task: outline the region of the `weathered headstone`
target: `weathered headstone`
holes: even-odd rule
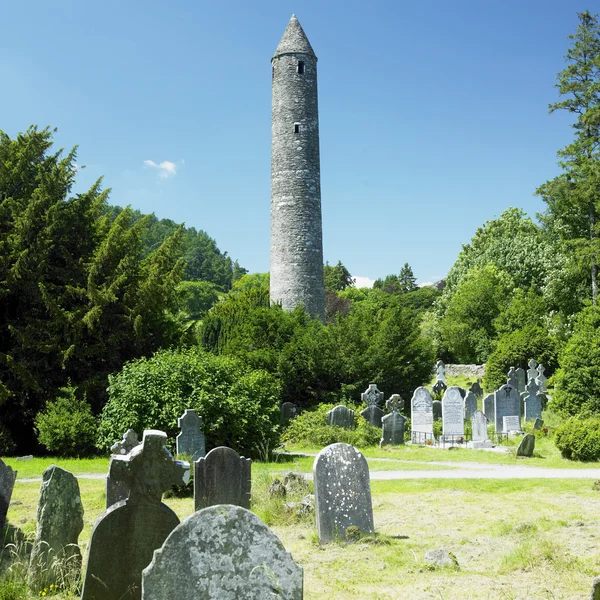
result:
[[[51,465],[43,472],[37,511],[37,526],[30,559],[30,567],[27,575],[28,585],[37,591],[52,585],[79,582],[82,560],[77,538],[83,529],[83,509],[78,482],[73,474],[55,465]]]
[[[463,399],[458,386],[451,386],[446,391],[442,400],[442,425],[444,438],[451,441],[464,436],[464,416],[463,412],[464,408]]]
[[[491,393],[484,397],[482,403],[482,409],[489,422],[494,422],[494,400],[495,394]]]
[[[177,454],[189,456],[195,461],[206,454],[205,445],[205,437],[202,431],[202,418],[198,415],[194,409],[186,409],[183,414],[178,420],[178,425],[181,431],[177,436],[176,441]]]
[[[217,504],[227,504],[236,505],[246,508],[250,508],[251,484],[251,459],[241,457],[233,449],[221,446],[213,449],[204,457],[194,463],[194,505],[196,511]]]
[[[520,393],[524,392],[526,388],[526,371],[520,367],[515,370],[516,378],[516,387]]]
[[[533,427],[534,430],[541,430],[544,424],[544,422],[542,418],[541,417],[537,417],[535,420]]]
[[[313,473],[317,526],[320,543],[327,543],[337,538],[346,539],[346,530],[350,527],[356,527],[363,533],[374,533],[374,527],[368,465],[364,456],[353,446],[341,443],[336,443],[321,450],[315,459],[313,467]]]
[[[541,363],[537,367],[538,376],[535,379],[539,389],[539,393],[547,393],[547,379],[544,374],[545,368]]]
[[[446,383],[445,366],[445,365],[442,360],[438,360],[436,363],[436,381],[441,381],[445,383]]]
[[[430,393],[426,388],[421,386],[414,391],[411,401],[411,417],[412,439],[413,443],[422,443],[433,439],[433,402]]]
[[[479,378],[476,382],[471,385],[470,390],[477,397],[475,398],[479,398],[483,396],[483,389],[480,382]]]
[[[535,444],[535,435],[529,433],[524,436],[519,445],[517,449],[517,456],[532,457],[534,452]]]
[[[513,433],[520,432],[521,430],[520,417],[516,415],[512,416],[503,416],[503,427],[502,429],[503,433]]]
[[[389,412],[398,412],[404,408],[404,401],[399,394],[393,394],[388,399],[385,404],[386,407]]]
[[[503,425],[503,418],[506,416],[516,416],[520,415],[520,398],[518,392],[515,387],[505,384],[498,389],[494,395],[494,422],[496,433],[504,432]]]
[[[354,429],[354,411],[342,405],[339,405],[327,412],[326,420],[328,425],[333,426],[338,426],[347,429]]]
[[[433,417],[434,421],[438,421],[442,419],[442,403],[440,400],[436,400],[432,402]]]
[[[375,405],[379,406],[383,403],[384,397],[384,393],[379,391],[376,384],[369,384],[368,389],[363,393],[361,393],[361,401],[366,403],[368,406]]]
[[[528,362],[529,369],[527,371],[527,382],[528,382],[535,379],[538,375],[537,368],[538,363],[533,359],[530,359]]]
[[[524,403],[524,410],[523,412],[525,421],[534,420],[540,416],[542,411],[542,405],[540,397],[538,395],[538,387],[535,380],[531,380],[527,385],[527,391],[522,396]]]
[[[296,407],[293,403],[289,402],[284,402],[281,406],[281,416],[280,420],[282,425],[285,427],[296,414]]]
[[[507,374],[507,384],[511,386],[512,387],[517,388],[517,378],[516,371],[514,367],[510,367],[510,368]]]
[[[239,506],[227,505],[216,505],[195,513],[175,528],[160,549],[156,550],[151,563],[143,572],[143,600],[195,600],[201,598],[262,600],[275,597],[285,600],[303,600],[303,570],[293,559],[276,536],[255,514]]]
[[[81,600],[139,600],[141,596],[141,571],[150,563],[154,550],[160,548],[169,534],[180,523],[177,515],[167,506],[161,502],[162,493],[174,485],[183,485],[189,478],[189,463],[175,460],[165,446],[167,435],[162,431],[148,430],[144,432],[142,443],[125,456],[113,456],[111,467],[115,472],[120,471],[118,478],[126,481],[130,490],[128,499],[117,503],[106,510],[95,523],[90,539],[87,564]]]
[[[474,449],[487,448],[492,447],[492,443],[489,439],[487,430],[488,420],[484,413],[482,411],[476,410],[471,418],[472,428],[472,446]]]
[[[15,481],[17,476],[17,471],[6,465],[0,458],[0,528],[4,525],[11,499]]]
[[[469,390],[466,395],[464,401],[464,419],[470,420],[477,409],[477,400],[475,394]]]
[[[375,405],[370,405],[359,413],[371,426],[382,428],[382,419],[385,413],[382,409]]]
[[[121,481],[117,479],[118,473],[112,473],[111,464],[112,466],[112,457],[109,466],[109,472],[106,481],[106,506],[107,508],[120,501],[126,499],[129,495],[129,488],[125,481]],[[137,434],[133,429],[129,429],[123,436],[122,440],[111,446],[111,453],[116,455],[123,456],[127,454],[134,448],[140,444]]]
[[[406,418],[398,412],[393,412],[384,416],[382,420],[382,437],[380,441],[380,447],[386,445],[399,445],[404,444],[404,435]]]

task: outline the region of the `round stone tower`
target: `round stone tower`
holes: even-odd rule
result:
[[[272,170],[271,197],[270,292],[271,302],[281,303],[285,310],[292,310],[301,303],[307,312],[313,316],[324,319],[325,297],[323,278],[323,264],[317,79],[317,58],[297,18],[293,15],[272,59]]]

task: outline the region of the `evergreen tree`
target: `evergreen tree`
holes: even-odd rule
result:
[[[343,265],[341,261],[338,261],[337,265],[331,267],[328,262],[324,266],[324,285],[326,290],[333,292],[337,292],[342,291],[349,287],[354,286],[354,280],[347,268]]]
[[[398,281],[400,288],[400,293],[408,293],[414,291],[418,289],[418,285],[416,283],[416,278],[413,273],[412,269],[408,263],[405,263],[400,272],[398,277]]]

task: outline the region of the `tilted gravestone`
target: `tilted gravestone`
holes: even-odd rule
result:
[[[414,391],[411,401],[411,419],[412,439],[413,443],[424,443],[425,441],[433,439],[433,402],[430,393],[426,388],[421,386]]]
[[[477,397],[475,398],[479,398],[483,396],[483,389],[481,385],[480,380],[478,380],[470,386],[470,391]]]
[[[433,417],[434,421],[438,421],[442,419],[442,403],[440,400],[436,400],[432,402]]]
[[[466,395],[464,401],[464,419],[470,420],[477,409],[477,399],[474,393],[469,390]]]
[[[196,511],[209,506],[220,504],[228,504],[240,506],[246,508],[250,508],[251,486],[251,459],[242,457],[231,448],[222,446],[213,449],[204,457],[194,463],[194,506]]]
[[[476,410],[471,418],[472,428],[472,447],[475,449],[488,448],[493,446],[489,439],[487,430],[488,420],[484,413],[482,411]]]
[[[363,533],[374,533],[374,528],[368,464],[364,456],[353,446],[341,443],[336,443],[321,450],[315,459],[313,466],[314,494],[318,536],[321,543],[326,543],[338,538],[346,540],[346,530],[350,527],[356,527]]]
[[[510,367],[510,368],[507,374],[507,385],[509,385],[512,387],[517,388],[517,378],[516,371],[514,367]]]
[[[451,386],[446,391],[442,400],[442,425],[444,438],[448,440],[455,440],[460,437],[464,437],[464,428],[463,399],[458,386]]]
[[[444,362],[442,360],[438,360],[435,365],[436,371],[436,381],[441,381],[446,384],[445,366]]]
[[[112,461],[112,456],[109,465],[109,472],[106,481],[106,506],[107,508],[119,501],[124,500],[129,496],[129,488],[126,482],[117,479],[118,473],[113,474],[111,469]],[[121,456],[128,454],[134,448],[140,444],[137,434],[133,429],[129,429],[123,436],[122,440],[114,444],[111,448],[111,453]]]
[[[206,454],[205,445],[205,436],[202,430],[202,418],[192,409],[186,409],[183,414],[178,420],[178,425],[181,431],[177,436],[176,441],[177,454],[189,456],[195,461]]]
[[[543,418],[539,417],[535,419],[535,421],[533,427],[534,430],[541,430],[544,424]]]
[[[379,391],[376,384],[369,384],[368,389],[363,393],[361,393],[361,401],[366,403],[368,406],[375,405],[379,406],[383,403],[384,393]]]
[[[275,597],[285,600],[303,600],[303,571],[273,532],[253,513],[239,506],[227,505],[218,505],[200,510],[192,515],[174,529],[160,549],[155,551],[152,562],[143,572],[143,600],[196,600],[201,598],[262,600]]]
[[[4,525],[11,499],[15,481],[17,476],[17,471],[6,465],[0,458],[0,528]]]
[[[29,586],[36,590],[41,590],[52,585],[79,582],[82,560],[78,542],[78,538],[84,526],[83,516],[84,512],[77,479],[73,474],[55,465],[51,465],[43,472],[37,511],[37,526],[30,559],[30,566],[27,576]]]
[[[517,449],[517,456],[532,457],[535,447],[535,435],[529,433],[524,436],[519,445]]]
[[[528,362],[529,369],[527,371],[527,382],[531,381],[532,379],[534,380],[538,375],[537,368],[538,364],[534,359],[530,359]]]
[[[404,444],[404,435],[406,418],[398,412],[393,412],[384,416],[382,420],[382,437],[380,441],[380,447],[387,445],[399,445]]]
[[[354,411],[345,406],[339,405],[327,412],[326,421],[329,426],[338,426],[347,429],[354,429]]]
[[[491,393],[484,397],[482,401],[482,410],[487,418],[489,422],[494,422],[494,400],[495,394]]]
[[[522,394],[521,396],[524,406],[524,410],[523,412],[525,421],[534,420],[541,416],[542,408],[541,400],[538,394],[538,387],[535,380],[531,380],[527,385],[527,391]]]
[[[547,392],[547,379],[544,374],[545,368],[541,363],[537,367],[538,376],[535,379],[539,389],[539,392],[543,394]]]
[[[382,428],[382,419],[385,413],[382,409],[375,405],[370,405],[359,413],[371,426]]]
[[[513,433],[520,432],[521,428],[520,417],[516,415],[512,416],[504,416],[503,419],[503,430],[502,428],[503,433]]]
[[[519,392],[522,393],[526,390],[526,374],[525,370],[520,367],[515,370],[516,378],[516,386]]]
[[[385,404],[386,407],[389,412],[398,412],[404,408],[404,401],[399,394],[393,394],[388,399]]]
[[[512,386],[505,384],[498,389],[494,395],[494,422],[496,433],[504,432],[503,425],[503,418],[506,416],[520,416],[520,398],[517,390]]]
[[[281,410],[280,421],[283,426],[286,426],[296,414],[297,409],[295,405],[290,402],[284,402],[281,406]]]
[[[175,460],[165,446],[167,437],[164,432],[147,429],[144,433],[142,444],[134,448],[128,455],[121,457],[113,456],[112,469],[120,469],[119,478],[127,481],[130,491],[128,499],[117,503],[106,510],[95,523],[90,539],[87,564],[81,600],[139,600],[141,596],[141,571],[150,563],[154,550],[160,548],[169,534],[180,523],[177,515],[161,501],[162,493],[172,486],[187,483],[189,476],[189,463]]]

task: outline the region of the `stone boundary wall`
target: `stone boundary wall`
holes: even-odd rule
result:
[[[463,376],[476,379],[483,377],[486,368],[485,364],[481,365],[471,364],[445,364],[445,370],[446,376]]]

